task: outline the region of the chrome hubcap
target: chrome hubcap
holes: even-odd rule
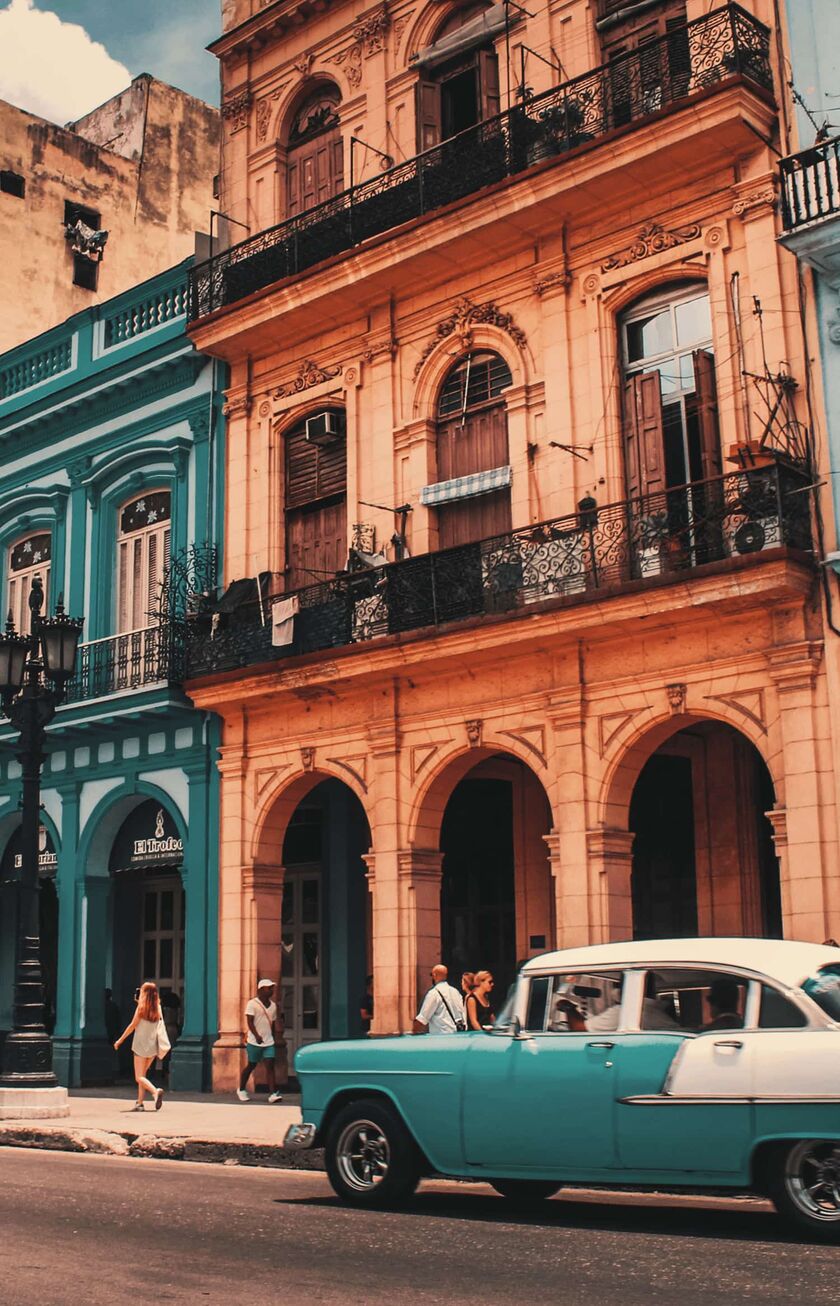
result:
[[[387,1138],[380,1127],[371,1121],[359,1120],[347,1125],[339,1137],[336,1154],[337,1167],[344,1181],[357,1192],[369,1191],[378,1186],[388,1174],[390,1159],[390,1150]]]
[[[800,1209],[811,1218],[823,1222],[840,1222],[840,1147],[836,1143],[807,1141],[799,1144],[791,1150],[786,1164],[785,1185],[789,1196]]]

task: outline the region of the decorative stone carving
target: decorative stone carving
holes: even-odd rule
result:
[[[679,715],[685,712],[687,686],[683,683],[671,683],[666,686],[666,691],[670,709],[672,715]]]
[[[335,378],[341,374],[342,370],[340,365],[332,368],[320,366],[312,360],[306,359],[300,363],[298,372],[292,380],[274,390],[273,394],[275,398],[285,398],[301,392]]]
[[[705,243],[708,248],[716,248],[724,243],[725,235],[724,229],[719,226],[712,226],[705,233],[704,239]]]
[[[362,16],[353,28],[355,41],[363,47],[366,57],[384,50],[385,36],[390,26],[390,17],[386,3],[382,5]]]
[[[505,332],[521,350],[527,347],[527,339],[523,330],[516,325],[512,316],[503,312],[492,300],[480,305],[475,305],[469,299],[465,298],[458,302],[451,315],[438,324],[434,335],[424,349],[414,371],[414,379],[418,376],[426,360],[440,342],[457,333],[463,349],[469,349],[471,342],[471,327],[478,324],[491,325]]]
[[[569,286],[571,279],[569,272],[565,269],[549,273],[538,279],[534,283],[534,290],[537,295],[541,297],[548,291],[556,287],[560,287],[565,288]]]
[[[75,489],[80,488],[86,475],[89,472],[91,463],[89,457],[84,457],[68,464],[67,470],[71,488]]]
[[[314,60],[314,54],[310,52],[305,52],[294,61],[292,67],[303,77],[307,77],[311,70]]]
[[[404,31],[413,18],[413,12],[397,19],[393,26],[393,48],[394,56],[397,56]]]
[[[226,418],[230,419],[249,414],[251,406],[251,400],[250,396],[244,395],[228,397],[223,407],[223,414]]]
[[[329,62],[343,68],[349,84],[354,89],[360,85],[362,80],[362,45],[355,43],[333,56]]]
[[[271,118],[272,110],[272,106],[271,99],[267,97],[257,101],[256,112],[256,130],[257,140],[261,142],[266,139]]]
[[[479,747],[482,741],[483,719],[472,719],[465,722],[467,737],[470,747]]]
[[[738,197],[733,204],[733,214],[743,221],[762,216],[762,211],[768,208],[772,209],[775,205],[776,195],[773,185],[766,185],[754,190],[746,192]]]
[[[259,406],[259,416],[262,418],[268,417],[271,412],[271,406],[269,400],[263,400]]]
[[[303,770],[311,773],[314,769],[315,751],[314,747],[301,747],[300,752]]]
[[[583,279],[582,286],[582,291],[585,296],[590,296],[598,294],[601,288],[600,276],[596,273],[590,273]]]
[[[209,406],[207,405],[192,411],[188,416],[188,423],[195,443],[200,443],[207,439],[209,435],[210,425],[210,413]]]
[[[667,231],[659,224],[651,223],[642,227],[635,241],[626,249],[610,257],[601,264],[601,271],[605,272],[624,267],[666,250],[677,247],[701,236],[701,227],[697,223]]]
[[[246,88],[228,97],[221,106],[221,113],[223,118],[230,123],[230,133],[234,134],[247,127],[252,98],[251,92]]]

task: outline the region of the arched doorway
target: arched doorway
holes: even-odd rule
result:
[[[339,780],[325,779],[315,785],[295,807],[284,834],[282,858],[284,869],[281,936],[283,948],[280,1004],[285,1020],[285,1036],[290,1064],[297,1047],[322,1039],[357,1037],[362,1034],[361,1007],[371,966],[370,945],[370,905],[364,856],[370,849],[371,835],[363,807],[353,792]]]
[[[286,193],[287,217],[291,217],[331,198],[343,189],[343,148],[338,111],[341,97],[338,88],[332,84],[323,84],[309,94],[294,113],[289,131],[286,173]]]
[[[124,819],[114,839],[108,864],[112,888],[110,910],[112,933],[110,984],[114,1001],[126,1024],[134,1009],[134,992],[141,983],[151,980],[158,985],[170,1038],[174,1047],[181,1029],[185,992],[185,938],[186,904],[181,872],[184,858],[183,842],[171,812],[156,799],[148,798],[136,805]],[[120,1061],[122,1071],[130,1068],[130,1050]]]
[[[442,859],[441,902],[441,955],[455,982],[463,970],[492,970],[499,1000],[514,976],[517,960],[554,945],[553,901],[545,837],[552,825],[549,803],[544,790],[531,770],[512,756],[500,754],[479,762],[454,786],[444,810],[440,836]]]
[[[494,41],[504,30],[504,21],[495,11],[488,0],[472,0],[447,15],[437,29],[433,43],[419,52],[421,76],[416,86],[418,151],[423,151],[498,114],[500,110],[499,70]]]
[[[634,938],[659,938],[707,935],[782,936],[781,898],[778,868],[767,812],[775,805],[774,788],[767,767],[753,744],[737,730],[721,722],[699,721],[675,733],[652,754],[639,772],[630,803],[629,830],[634,834],[631,875]]]

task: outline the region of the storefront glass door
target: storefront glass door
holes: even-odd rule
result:
[[[285,1021],[285,1031],[290,1067],[295,1051],[302,1045],[320,1040],[322,1035],[321,922],[321,876],[319,868],[297,868],[286,872],[283,897],[282,924],[283,959],[282,964],[282,1010]]]

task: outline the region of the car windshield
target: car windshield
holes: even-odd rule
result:
[[[816,975],[806,980],[802,985],[803,991],[816,1002],[831,1019],[840,1022],[840,964],[833,964],[820,968]]]

